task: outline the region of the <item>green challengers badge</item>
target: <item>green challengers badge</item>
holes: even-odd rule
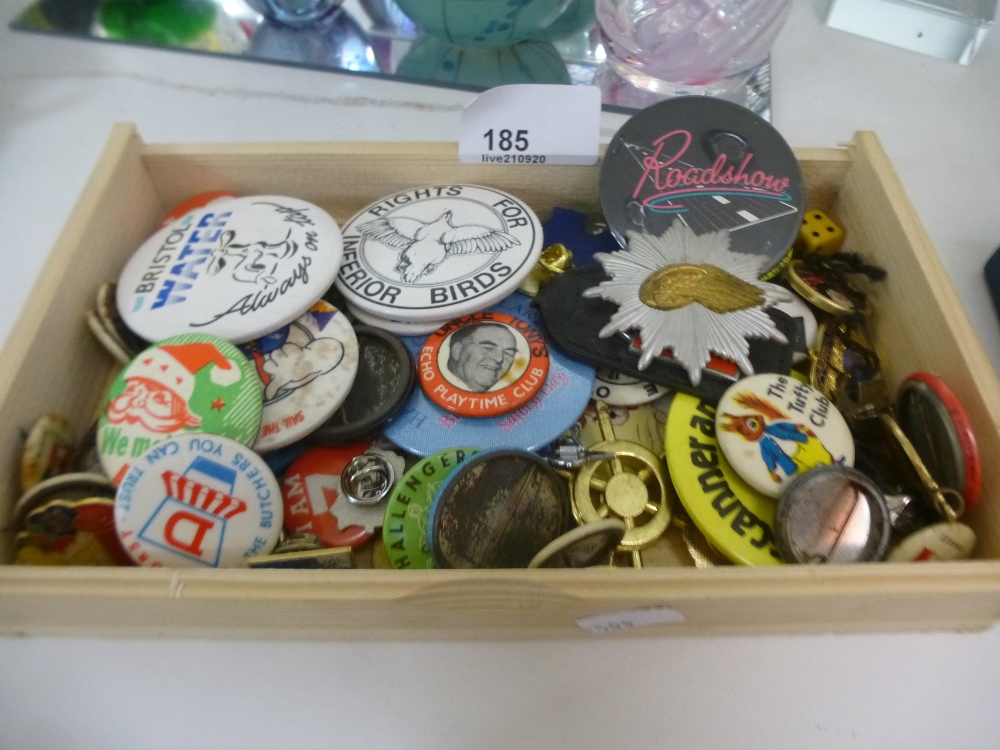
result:
[[[220,338],[204,334],[183,334],[162,341],[139,354],[118,376],[109,391],[98,425],[98,449],[104,470],[117,484],[129,469],[130,463],[154,445],[185,432],[199,432],[226,436],[246,445],[252,445],[260,426],[262,410],[262,385],[252,366],[235,346]]]

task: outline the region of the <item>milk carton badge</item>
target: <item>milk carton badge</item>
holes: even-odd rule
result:
[[[182,555],[200,563],[214,567],[219,564],[227,521],[247,511],[247,503],[231,494],[234,490],[236,471],[203,457],[196,457],[182,475],[168,469],[161,474],[166,493],[158,507],[139,534],[139,538],[148,543]]]
[[[137,564],[158,567],[232,567],[242,565],[246,557],[269,553],[277,543],[283,518],[280,489],[274,476],[260,457],[231,439],[194,432],[156,445],[137,459],[120,484],[115,499],[115,527],[122,545]]]

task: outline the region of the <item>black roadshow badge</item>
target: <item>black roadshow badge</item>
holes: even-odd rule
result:
[[[765,273],[783,260],[797,235],[803,214],[803,184],[799,166],[790,147],[769,123],[737,104],[709,97],[681,97],[655,104],[632,117],[615,135],[606,153],[600,176],[600,201],[610,229],[623,246],[628,231],[660,236],[678,218],[697,235],[726,229],[730,232],[732,251],[765,255],[772,261],[761,271]]]

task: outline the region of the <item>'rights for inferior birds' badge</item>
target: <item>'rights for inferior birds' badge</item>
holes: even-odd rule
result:
[[[542,228],[533,211],[515,196],[490,188],[465,185],[446,185],[414,189],[383,198],[355,215],[344,227],[345,254],[335,285],[353,307],[379,317],[399,321],[445,321],[489,307],[513,292],[534,267],[542,248]]]

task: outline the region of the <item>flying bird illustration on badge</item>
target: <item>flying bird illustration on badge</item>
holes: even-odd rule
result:
[[[448,210],[432,221],[428,222],[406,217],[392,217],[366,222],[358,227],[360,233],[389,247],[401,251],[398,261],[394,269],[407,284],[415,282],[431,273],[451,255],[463,255],[471,253],[498,253],[520,243],[515,237],[505,232],[476,224],[452,225],[452,212]]]

